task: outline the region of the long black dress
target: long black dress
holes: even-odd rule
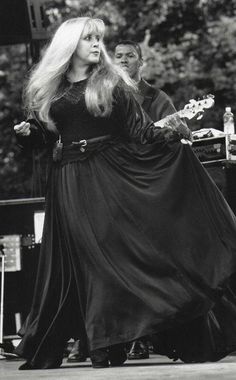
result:
[[[51,113],[65,144],[98,136],[113,135],[111,140],[83,153],[77,148],[65,150],[62,162],[52,163],[48,181],[44,232],[33,304],[25,328],[25,334],[16,352],[27,359],[36,368],[47,368],[60,362],[64,343],[70,338],[87,335],[91,350],[133,340],[149,334],[157,344],[156,349],[162,354],[188,361],[217,360],[236,348],[236,302],[234,292],[234,275],[236,271],[236,219],[222,195],[188,146],[156,129],[132,97],[123,91],[117,91],[112,115],[108,118],[95,118],[87,111],[84,98],[86,80],[69,85],[63,97],[54,103]],[[31,137],[33,143],[34,132]]]

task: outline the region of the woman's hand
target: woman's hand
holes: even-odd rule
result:
[[[30,127],[30,123],[24,121],[22,122],[21,123],[14,126],[14,130],[17,135],[24,136],[29,136],[31,133]]]
[[[181,142],[185,144],[192,144],[192,135],[191,131],[188,127],[186,123],[182,121],[182,120],[178,115],[174,114],[175,115],[168,116],[166,119],[166,123],[163,125],[178,134],[181,139]]]

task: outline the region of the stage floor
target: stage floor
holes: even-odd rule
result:
[[[99,369],[93,369],[89,360],[85,363],[71,364],[64,362],[60,369],[46,370],[22,371],[17,370],[22,361],[14,361],[0,360],[0,379],[4,380],[82,380],[153,380],[151,379],[160,380],[165,379],[172,380],[185,379],[204,380],[210,379],[215,380],[236,379],[236,356],[230,356],[216,363],[192,364],[185,364],[179,361],[173,362],[161,356],[151,354],[150,359],[135,361],[127,361],[122,367]]]

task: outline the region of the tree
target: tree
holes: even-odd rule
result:
[[[53,32],[60,23],[68,18],[87,14],[102,18],[107,26],[106,41],[108,50],[112,53],[115,41],[122,39],[133,39],[140,43],[144,53],[145,63],[143,69],[143,76],[156,86],[165,90],[172,98],[177,108],[182,108],[190,98],[197,98],[210,93],[215,95],[215,107],[207,112],[201,121],[191,122],[191,129],[212,127],[222,130],[222,117],[225,106],[229,105],[235,113],[236,107],[233,100],[236,96],[235,71],[236,49],[235,45],[236,27],[236,0],[229,0],[225,2],[218,0],[167,0],[163,1],[151,0],[133,0],[128,2],[123,0],[50,0],[46,2],[47,15],[50,22],[49,29]],[[24,155],[17,146],[12,129],[13,124],[22,120],[23,114],[21,97],[23,80],[28,70],[24,45],[15,46],[0,47],[0,136],[2,143],[0,149],[0,177],[0,198],[20,197],[32,195],[32,156]]]

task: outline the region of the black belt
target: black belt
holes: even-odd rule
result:
[[[79,147],[80,150],[83,154],[87,149],[87,148],[89,149],[96,146],[96,145],[106,141],[111,140],[112,136],[110,135],[103,135],[105,136],[100,136],[93,138],[88,139],[84,139],[77,141],[72,141],[71,144],[65,146],[64,148],[70,147],[68,148],[75,147]]]
[[[100,151],[109,145],[116,142],[118,138],[110,135],[106,135],[100,136],[94,138],[86,139],[82,139],[78,141],[73,141],[65,146],[60,140],[55,143],[53,150],[53,161],[63,164],[67,162],[73,161],[75,160],[86,159],[91,153]]]

